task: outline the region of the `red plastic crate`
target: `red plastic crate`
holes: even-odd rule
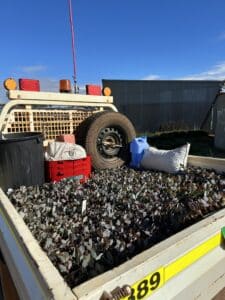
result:
[[[91,171],[91,158],[92,157],[88,156],[86,158],[78,160],[74,160],[74,174],[75,176],[79,176],[81,174],[83,175],[83,179],[82,177],[80,181],[82,183],[86,182],[89,177],[90,177]]]
[[[86,85],[86,94],[89,95],[96,95],[101,96],[102,94],[102,90],[101,86],[95,85]]]
[[[68,177],[73,176],[74,168],[73,161],[49,161],[51,162],[46,162],[47,166],[47,176],[49,181],[58,181],[64,178]]]
[[[29,91],[40,91],[40,84],[39,80],[29,79],[19,79],[19,86],[20,90]]]
[[[89,155],[85,158],[77,160],[65,161],[46,161],[45,167],[46,171],[46,180],[49,181],[59,181],[64,178],[73,177],[78,177],[80,178],[80,182],[83,183],[90,177],[91,171],[91,159]]]

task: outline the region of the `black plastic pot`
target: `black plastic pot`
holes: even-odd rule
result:
[[[28,132],[24,133],[1,134],[0,139],[0,186],[5,192],[9,188],[17,188],[23,185],[27,186],[40,185],[44,183],[44,160],[43,141],[43,137],[41,133],[33,132]]]

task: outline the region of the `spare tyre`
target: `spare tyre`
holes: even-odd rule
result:
[[[122,166],[125,163],[129,161],[130,157],[129,144],[136,135],[135,130],[132,124],[128,118],[122,114],[117,112],[112,112],[109,111],[97,113],[85,120],[77,131],[78,143],[82,144],[85,148],[87,152],[91,157],[92,160],[92,164],[95,169],[99,169],[114,168]]]

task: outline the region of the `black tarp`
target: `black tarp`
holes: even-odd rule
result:
[[[214,128],[213,112],[211,108],[222,83],[221,81],[183,80],[109,80],[103,79],[103,87],[110,86],[115,104],[120,112],[128,116],[135,126],[138,132],[152,132],[172,130],[197,130],[202,129],[213,132]]]

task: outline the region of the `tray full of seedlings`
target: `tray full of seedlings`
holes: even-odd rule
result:
[[[47,183],[41,186],[31,187],[21,187],[16,190],[9,190],[7,195],[38,242],[71,288],[121,264],[154,245],[190,225],[219,210],[225,206],[225,174],[218,174],[212,170],[189,166],[186,171],[178,174],[168,174],[156,171],[139,171],[123,167],[118,169],[97,171],[93,173],[91,177],[85,184],[81,185],[74,179],[68,179],[55,183]]]

